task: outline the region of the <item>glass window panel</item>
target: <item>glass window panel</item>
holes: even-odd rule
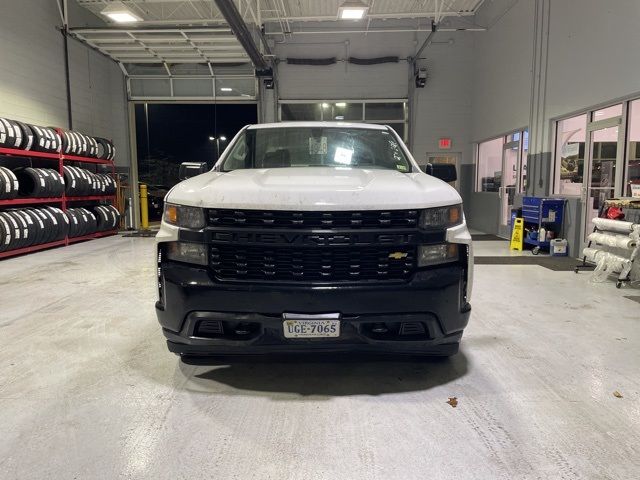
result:
[[[519,141],[521,132],[515,132],[511,134],[509,134],[506,138],[506,142],[509,143],[513,141]]]
[[[521,176],[520,181],[520,192],[525,192],[527,184],[527,165],[528,145],[529,137],[528,130],[523,131],[522,150],[522,154],[521,165],[522,165],[520,173]]]
[[[478,147],[477,170],[477,181],[476,190],[486,192],[497,192],[501,185],[502,175],[502,157],[504,141],[504,137],[500,137],[495,139],[480,143]]]
[[[404,121],[405,117],[404,112],[404,103],[401,102],[397,103],[365,103],[365,120],[369,121],[372,120],[400,120]]]
[[[622,104],[618,104],[598,110],[593,113],[593,121],[597,121],[619,116],[622,115]]]
[[[281,104],[281,119],[284,121],[318,121],[322,119],[321,114],[321,108],[319,104]]]
[[[210,98],[213,93],[213,79],[181,79],[175,78],[173,81],[174,96],[189,97],[205,97]]]
[[[583,114],[578,116],[559,121],[557,124],[555,159],[556,166],[555,170],[556,180],[556,193],[568,195],[580,195],[583,182],[587,115]]]
[[[615,182],[615,175],[619,128],[618,126],[593,131],[591,140],[593,155],[591,177],[591,186],[599,188],[613,187]]]
[[[627,178],[626,195],[640,198],[640,99],[630,102],[628,138],[627,161]]]
[[[169,79],[135,79],[130,79],[131,97],[171,97],[171,88]]]
[[[255,98],[255,78],[215,78],[216,97],[232,97]]]
[[[334,102],[336,103],[330,103],[328,108],[323,109],[324,116],[324,120],[329,121],[363,121],[363,112],[362,103]]]

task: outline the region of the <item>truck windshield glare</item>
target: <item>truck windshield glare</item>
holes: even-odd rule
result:
[[[390,131],[349,128],[313,128],[295,127],[290,128],[245,130],[233,145],[229,154],[224,161],[221,170],[226,172],[239,169],[283,168],[292,167],[339,167],[395,170],[405,173],[411,172],[411,167],[402,149]]]

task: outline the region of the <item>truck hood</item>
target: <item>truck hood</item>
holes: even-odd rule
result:
[[[224,173],[211,171],[179,183],[167,195],[166,202],[208,208],[222,208],[276,210],[365,210],[427,208],[461,203],[461,198],[455,189],[440,180],[421,172],[407,174],[392,170],[358,169],[335,167],[296,167],[290,168],[256,169],[237,170]]]

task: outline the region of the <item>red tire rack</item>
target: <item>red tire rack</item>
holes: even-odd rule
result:
[[[18,157],[52,161],[57,162],[59,174],[63,175],[63,164],[71,162],[110,165],[112,174],[116,173],[113,161],[73,155],[66,155],[62,153],[52,153],[5,148],[0,148],[0,157]],[[0,207],[43,204],[57,204],[65,212],[68,203],[94,201],[108,201],[112,203],[116,200],[116,195],[96,195],[67,197],[63,191],[62,197],[46,198],[18,198],[10,200],[0,200]],[[1,252],[0,259],[20,255],[37,251],[92,239],[116,235],[118,230],[110,230],[72,238],[66,237],[62,240]]]

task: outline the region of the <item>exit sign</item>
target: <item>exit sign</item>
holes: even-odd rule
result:
[[[451,138],[440,138],[439,141],[439,149],[443,150],[446,149],[450,149],[452,143]]]

